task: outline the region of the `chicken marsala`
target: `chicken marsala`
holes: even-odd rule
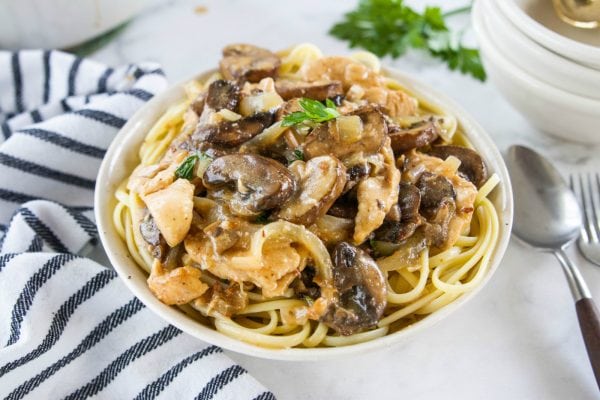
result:
[[[482,157],[468,145],[453,117],[425,105],[380,71],[378,61],[371,55],[325,57],[311,44],[276,53],[246,43],[226,46],[218,71],[203,82],[190,82],[188,100],[169,109],[149,134],[140,151],[141,162],[117,194],[121,205],[117,207],[115,220],[136,261],[149,272],[148,285],[156,297],[166,304],[181,306],[225,334],[265,347],[304,347],[345,345],[369,340],[403,328],[453,300],[482,278],[488,263],[480,250],[493,246],[495,209],[485,197],[497,182],[494,175],[491,180]]]

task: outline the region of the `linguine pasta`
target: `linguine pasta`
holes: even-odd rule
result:
[[[249,343],[270,348],[345,346],[371,340],[398,331],[440,309],[481,283],[488,270],[490,258],[499,236],[498,217],[488,195],[500,181],[495,173],[488,177],[480,157],[470,147],[455,118],[407,92],[401,84],[381,74],[379,61],[373,54],[361,52],[349,57],[325,57],[315,45],[303,44],[275,54],[249,45],[227,46],[220,70],[203,82],[193,81],[186,86],[187,97],[169,107],[150,130],[139,150],[140,164],[116,191],[117,204],[113,214],[114,225],[137,264],[149,274],[149,287],[163,303],[174,305],[224,334]]]

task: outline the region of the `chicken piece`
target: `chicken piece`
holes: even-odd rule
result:
[[[385,143],[381,150],[384,161],[384,167],[381,172],[375,176],[369,177],[359,182],[357,186],[358,212],[355,218],[355,228],[353,237],[353,241],[357,244],[364,242],[369,235],[382,224],[386,215],[398,200],[400,177],[400,171],[396,168],[394,158],[393,152],[390,146],[390,141],[387,137]]]
[[[374,103],[380,105],[387,114],[392,117],[407,116],[415,115],[418,107],[417,100],[405,93],[399,90],[393,90],[383,87],[370,87],[364,90],[363,99],[370,103]]]
[[[166,271],[159,260],[155,260],[149,277],[147,281],[150,289],[159,300],[168,305],[185,304],[201,296],[209,287],[200,280],[201,272],[199,269],[189,266],[185,266]]]
[[[262,289],[262,294],[266,297],[281,296],[304,267],[306,260],[298,251],[288,239],[269,240],[263,246],[261,265],[237,265],[233,260],[238,257],[243,257],[248,255],[247,249],[241,249],[237,246],[227,251],[221,255],[215,254],[210,240],[204,235],[188,235],[184,243],[186,251],[194,261],[200,264],[207,270],[217,277],[238,283],[250,282]]]
[[[178,151],[169,159],[165,158],[158,164],[146,166],[141,165],[136,168],[129,179],[127,186],[128,189],[137,193],[142,197],[157,191],[163,189],[172,184],[175,179],[175,171],[186,158],[188,154],[186,151]]]
[[[169,246],[173,247],[182,242],[189,230],[192,222],[193,206],[194,185],[185,179],[177,179],[174,183],[163,189],[142,197],[159,230]]]
[[[340,81],[345,91],[349,89],[354,83],[364,87],[381,86],[382,80],[381,76],[375,71],[358,62],[345,57],[337,56],[331,57],[323,57],[307,63],[302,68],[300,72],[304,80],[309,82],[322,81]]]
[[[278,56],[268,50],[247,44],[234,44],[225,47],[223,50],[223,57],[220,63],[220,71],[224,78],[228,80],[236,80],[254,82],[258,82],[263,78],[276,76],[279,67],[281,62]]]

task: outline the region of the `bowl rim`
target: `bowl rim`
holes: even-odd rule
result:
[[[591,114],[596,114],[600,108],[600,99],[595,99],[575,94],[543,82],[514,63],[495,45],[495,42],[483,17],[483,13],[480,2],[476,1],[473,7],[472,16],[473,27],[476,33],[478,41],[484,56],[494,60],[494,64],[499,64],[502,69],[531,89],[539,93],[545,99],[556,104],[568,104],[570,109],[575,102],[578,108]]]
[[[175,308],[161,303],[149,290],[146,283],[146,274],[131,258],[126,246],[118,235],[112,221],[112,210],[115,204],[114,193],[121,180],[111,176],[112,172],[121,173],[125,178],[132,170],[123,172],[121,168],[125,162],[137,159],[137,150],[147,130],[160,116],[170,103],[183,96],[183,85],[192,79],[206,78],[213,70],[198,74],[171,87],[152,99],[136,112],[114,138],[100,166],[94,195],[95,215],[101,242],[112,265],[127,288],[145,305],[162,319],[196,338],[232,351],[261,358],[291,361],[308,361],[332,359],[390,347],[403,342],[422,330],[434,325],[461,307],[486,286],[501,262],[510,239],[513,217],[513,199],[511,183],[502,155],[491,138],[475,120],[451,99],[404,73],[390,68],[381,68],[384,74],[398,81],[405,89],[456,117],[467,138],[482,155],[490,170],[498,174],[501,185],[495,189],[495,205],[499,218],[499,235],[498,242],[490,261],[489,269],[480,284],[451,303],[418,322],[392,334],[362,343],[341,347],[271,349],[261,347],[232,338],[194,320]]]
[[[600,69],[600,48],[568,38],[557,33],[546,27],[528,15],[522,8],[518,6],[514,0],[493,0],[507,18],[508,18],[524,33],[535,41],[555,52],[574,61],[591,67],[595,69]]]
[[[525,71],[532,74],[536,71],[541,80],[550,85],[580,96],[600,101],[600,70],[592,68],[582,64],[575,63],[570,60],[560,56],[545,47],[540,45],[524,33],[500,11],[494,0],[478,0],[482,11],[479,18],[483,19],[482,24],[492,28],[499,40],[494,41],[499,50],[514,63],[518,63],[517,59],[528,58],[517,64]],[[508,48],[513,49],[521,49],[517,53],[507,52]]]

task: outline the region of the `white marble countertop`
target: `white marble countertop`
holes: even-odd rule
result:
[[[572,299],[558,263],[550,255],[533,252],[513,240],[502,264],[488,286],[472,301],[433,328],[392,349],[335,361],[294,363],[263,360],[237,354],[230,355],[273,391],[279,399],[430,399],[434,398],[489,399],[591,399],[599,396],[580,334]],[[354,0],[251,1],[233,0],[186,0],[169,2],[149,10],[132,22],[114,42],[92,56],[98,60],[114,65],[136,61],[151,60],[160,62],[172,83],[216,65],[222,46],[234,42],[249,42],[272,49],[284,48],[300,42],[314,42],[327,54],[342,54],[348,51],[346,44],[327,35],[327,29],[355,4]],[[386,64],[405,71],[446,93],[477,118],[502,150],[515,143],[527,144],[557,161],[565,171],[575,168],[600,170],[599,148],[567,143],[544,135],[537,131],[505,101],[490,83],[482,84],[468,77],[448,71],[445,66],[421,54],[412,53],[396,61],[385,60]],[[600,269],[579,259],[581,270],[596,297],[600,299]],[[465,4],[463,0],[444,0],[444,8]],[[196,6],[206,6],[206,13],[194,13]],[[464,17],[454,21],[460,27],[468,22]]]

